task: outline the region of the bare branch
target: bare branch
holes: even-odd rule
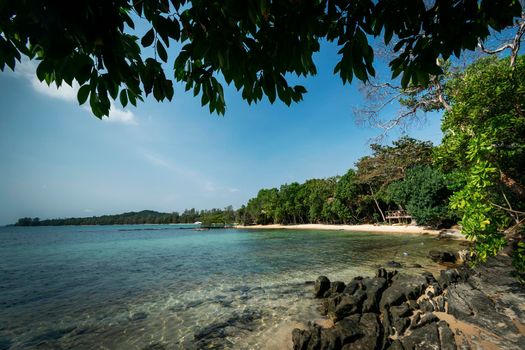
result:
[[[515,64],[515,61],[518,55],[520,48],[522,38],[525,33],[525,12],[522,12],[521,20],[517,21],[517,30],[515,35],[511,42],[505,44],[496,49],[492,50],[485,47],[484,43],[480,40],[478,43],[478,47],[480,48],[482,52],[489,54],[497,54],[505,50],[511,50],[510,59],[510,65],[512,68]]]

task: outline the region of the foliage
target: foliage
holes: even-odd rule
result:
[[[379,221],[380,217],[377,211],[383,207],[387,209],[394,202],[386,199],[385,189],[388,184],[395,180],[402,180],[409,169],[419,165],[425,165],[430,163],[433,148],[431,143],[404,137],[396,141],[390,146],[372,145],[373,154],[359,160],[356,165],[357,170],[351,169],[344,175],[322,179],[310,179],[301,184],[296,182],[282,185],[279,189],[263,189],[258,192],[257,196],[249,200],[246,207],[241,207],[241,212],[238,216],[240,222],[247,224],[268,224],[272,223],[289,224],[318,223],[339,224],[337,223],[354,224]],[[379,189],[379,195],[369,193],[371,188]]]
[[[445,176],[440,170],[428,165],[424,166],[419,166],[409,169],[404,180],[395,182],[388,187],[387,191],[393,201],[402,207],[405,207],[419,225],[423,225],[437,227],[451,217],[448,208],[448,199],[450,195]]]
[[[66,4],[57,1],[1,0],[0,5],[0,70],[7,66],[14,70],[22,56],[39,60],[37,76],[41,81],[72,84],[74,80],[81,85],[78,95],[79,104],[88,101],[93,112],[98,118],[109,114],[110,99],[133,104],[151,94],[159,101],[173,98],[174,89],[165,64],[173,64],[174,77],[196,96],[200,95],[202,105],[208,105],[211,112],[224,113],[225,105],[222,81],[235,86],[249,103],[261,100],[264,94],[272,102],[278,98],[286,104],[300,101],[306,90],[301,86],[289,86],[290,74],[307,76],[317,74],[312,55],[319,50],[321,40],[335,42],[340,47],[339,58],[334,70],[344,83],[351,82],[354,76],[363,81],[374,75],[373,61],[374,57],[368,38],[381,36],[387,45],[394,37],[396,57],[389,63],[394,78],[402,74],[401,82],[404,87],[411,82],[426,85],[430,75],[440,74],[441,68],[435,63],[438,57],[447,58],[475,48],[479,39],[484,40],[489,34],[489,29],[501,30],[512,23],[512,19],[520,14],[521,8],[518,0],[483,1],[472,0],[462,1],[435,0],[429,7],[424,0],[376,1],[367,0],[351,1],[230,0],[226,1],[192,0],[114,0],[82,0]],[[140,38],[136,36],[135,23],[146,21],[149,27]]]
[[[198,211],[194,209],[187,209],[182,213],[175,212],[171,213],[160,213],[155,211],[147,210],[136,212],[131,212],[114,215],[108,215],[78,218],[69,218],[40,220],[39,218],[20,218],[14,226],[50,226],[73,225],[116,225],[121,224],[125,225],[132,224],[190,224],[199,221],[210,223],[233,223],[235,219],[235,213],[232,207],[229,206],[223,209],[215,209]]]
[[[509,66],[509,60],[493,57],[482,59],[468,67],[461,75],[447,83],[446,90],[451,102],[451,109],[445,113],[442,126],[444,136],[442,144],[436,151],[436,161],[446,171],[454,170],[459,175],[455,192],[451,198],[451,208],[455,210],[462,216],[461,223],[463,232],[470,238],[475,239],[477,256],[483,261],[490,255],[495,255],[506,243],[504,232],[511,224],[520,225],[522,221],[521,214],[525,209],[525,172],[525,90],[523,78],[525,71],[525,60],[522,56],[517,59],[514,67]]]

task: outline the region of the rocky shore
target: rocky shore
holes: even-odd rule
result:
[[[380,268],[374,277],[357,277],[348,283],[337,281],[332,282],[325,276],[318,277],[314,287],[315,298],[321,298],[320,307],[326,319],[308,323],[304,329],[294,329],[292,336],[294,350],[327,349],[433,349],[439,350],[466,349],[525,349],[525,288],[514,278],[509,256],[499,256],[473,269],[464,266],[442,270],[437,277],[428,272],[413,276],[390,271]],[[442,258],[451,258],[445,254]]]

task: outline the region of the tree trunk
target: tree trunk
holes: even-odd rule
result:
[[[386,220],[386,218],[382,210],[379,205],[378,201],[376,200],[374,192],[371,185],[369,185],[369,186],[372,196],[373,199],[382,217],[384,223]]]

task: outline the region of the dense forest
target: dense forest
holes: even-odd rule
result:
[[[64,218],[40,220],[39,218],[20,218],[14,226],[51,226],[74,225],[118,225],[141,224],[192,224],[197,221],[207,224],[218,223],[233,223],[235,216],[235,212],[231,206],[229,206],[223,209],[197,210],[193,208],[184,210],[184,212],[162,213],[156,211],[146,210],[138,212],[131,212],[114,215],[109,215],[75,218]]]
[[[250,199],[246,206],[242,206],[237,213],[239,221],[245,224],[298,224],[311,223],[344,224],[374,223],[384,221],[386,211],[401,209],[409,211],[418,224],[436,227],[452,223],[459,218],[447,206],[451,192],[449,186],[450,181],[440,169],[432,163],[435,149],[431,143],[406,137],[402,137],[390,146],[371,144],[372,154],[362,158],[357,163],[355,169],[350,169],[346,174],[322,179],[310,179],[301,184],[296,182],[282,185],[278,188],[260,190],[255,198]]]

